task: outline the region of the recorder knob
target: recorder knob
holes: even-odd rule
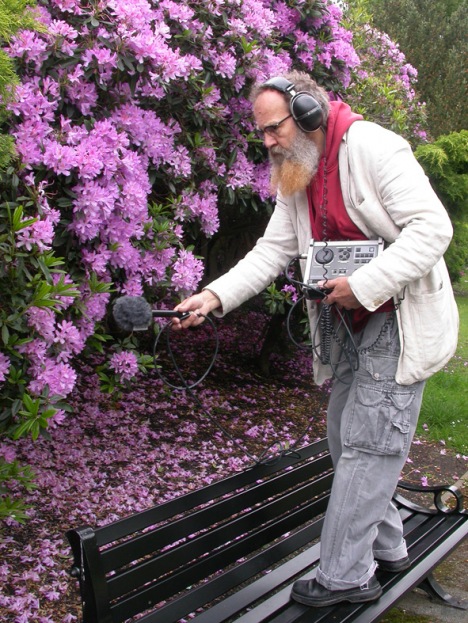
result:
[[[318,251],[315,257],[316,261],[320,264],[325,264],[329,263],[333,260],[334,256],[334,254],[333,250],[327,247],[324,247]]]

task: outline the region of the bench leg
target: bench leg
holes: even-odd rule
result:
[[[429,597],[441,600],[447,605],[456,608],[464,610],[468,610],[468,600],[464,599],[457,599],[445,591],[441,585],[437,581],[431,573],[417,586],[429,595]]]

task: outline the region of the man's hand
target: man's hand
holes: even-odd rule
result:
[[[203,291],[186,299],[175,308],[176,311],[186,312],[190,312],[190,316],[182,321],[174,317],[172,325],[173,329],[179,330],[183,328],[187,328],[191,326],[196,326],[200,324],[204,321],[204,316],[206,316],[215,309],[221,306],[221,303],[219,299],[214,293],[209,290],[203,290]]]
[[[347,277],[340,277],[338,278],[319,282],[318,285],[332,291],[323,300],[328,304],[337,304],[337,306],[347,309],[356,309],[362,306],[361,304],[354,294],[349,284]]]

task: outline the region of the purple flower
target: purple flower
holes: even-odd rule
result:
[[[244,0],[241,5],[242,18],[250,30],[251,29],[257,32],[264,37],[269,36],[274,28],[277,24],[275,12],[267,7],[268,3],[261,2],[257,0]]]
[[[10,56],[23,58],[34,63],[37,69],[39,69],[42,63],[47,57],[46,48],[47,50],[47,42],[42,39],[42,35],[30,30],[23,30],[17,35],[12,38],[8,51]]]
[[[72,169],[77,165],[76,150],[72,147],[66,145],[62,145],[55,140],[51,140],[46,142],[43,158],[43,163],[57,174],[61,174],[66,176],[70,175]]]
[[[189,192],[184,193],[182,199],[179,210],[177,212],[177,218],[184,220],[191,220],[196,217],[200,220],[202,231],[209,236],[213,235],[219,228],[219,219],[217,203],[217,194],[214,186],[207,182],[200,185],[200,194]]]
[[[172,285],[176,291],[180,291],[191,292],[195,291],[203,275],[203,262],[195,257],[190,251],[181,250],[178,257],[173,266],[173,272]]]
[[[46,122],[52,122],[54,119],[54,112],[58,105],[60,91],[59,84],[50,78],[45,78],[41,86],[39,77],[34,77],[26,80],[15,88],[15,100],[9,105],[9,109],[13,111],[16,115],[21,116],[27,121]]]
[[[102,320],[105,316],[107,307],[110,297],[110,293],[94,293],[83,297],[84,311],[84,317],[96,322]]]
[[[87,67],[95,60],[97,66],[101,72],[106,68],[117,68],[117,54],[104,47],[95,46],[86,50],[85,51],[82,56],[83,65]]]
[[[233,78],[236,68],[236,59],[233,55],[228,52],[224,52],[214,57],[213,62],[215,68],[215,72],[224,78]]]
[[[14,461],[16,458],[16,450],[11,446],[6,445],[8,444],[0,444],[0,456],[2,456],[5,461],[10,463]]]
[[[65,54],[72,56],[77,48],[78,47],[75,41],[79,34],[74,28],[62,20],[51,20],[48,26],[48,34],[52,35],[55,39],[55,45]]]
[[[138,363],[136,355],[130,351],[122,351],[118,353],[114,353],[110,359],[109,366],[122,380],[130,380],[135,376],[138,370]]]
[[[55,320],[54,313],[49,309],[32,306],[27,310],[28,324],[30,326],[41,336],[50,343],[53,339]]]
[[[298,293],[296,288],[292,285],[286,284],[282,289],[281,291],[291,295],[291,301],[296,302],[298,298]]]
[[[31,373],[35,374],[35,371],[40,371],[45,363],[48,344],[44,340],[36,338],[18,347],[18,352],[28,357],[32,365]],[[52,328],[51,333],[52,335]]]
[[[249,161],[245,154],[239,151],[236,161],[232,166],[228,174],[227,186],[234,189],[239,188],[248,187],[252,184],[253,178],[253,163]]]
[[[10,360],[4,353],[0,352],[0,382],[1,382],[5,381],[9,371],[11,364]]]
[[[138,277],[134,276],[134,277],[128,279],[124,285],[123,285],[121,290],[122,294],[130,296],[143,296],[143,289],[141,281]]]
[[[56,5],[61,11],[71,13],[77,15],[81,15],[83,12],[79,5],[81,4],[80,0],[52,0],[52,4]]]
[[[48,124],[36,119],[27,119],[17,127],[13,134],[16,140],[16,147],[25,165],[31,166],[35,165],[42,164],[43,160],[43,154],[42,145],[46,137],[52,132],[52,128]]]
[[[55,427],[62,425],[66,418],[66,412],[61,409],[59,409],[55,411],[55,413],[48,420],[48,424],[50,428],[57,428]]]
[[[40,394],[47,385],[49,387],[50,395],[65,398],[73,389],[76,382],[76,373],[69,364],[61,362],[57,363],[53,360],[49,358],[44,368],[38,371],[36,378],[31,382],[29,387],[32,393],[36,395]]]
[[[20,230],[17,234],[17,247],[24,247],[26,250],[31,251],[35,245],[40,252],[50,249],[53,241],[54,233],[54,229],[53,224],[47,216],[45,219],[36,221],[30,225]]]
[[[99,276],[105,276],[107,273],[107,267],[112,254],[110,250],[107,249],[105,245],[102,244],[97,246],[97,250],[89,250],[85,248],[82,249],[82,260],[84,265],[91,271],[95,272]]]
[[[96,86],[92,83],[80,78],[74,84],[70,84],[66,90],[67,96],[70,102],[76,105],[80,112],[84,115],[89,115],[95,107],[97,103],[98,97]]]
[[[80,353],[84,346],[84,342],[80,333],[73,323],[69,321],[64,320],[57,324],[54,334],[53,342],[59,346],[60,346],[60,350],[57,356],[57,360],[66,361],[76,354]]]

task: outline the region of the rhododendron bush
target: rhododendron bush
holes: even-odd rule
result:
[[[167,308],[198,287],[204,271],[202,252],[206,240],[218,231],[220,210],[267,210],[271,207],[267,166],[261,141],[256,137],[248,96],[252,82],[295,68],[310,72],[333,96],[359,81],[359,58],[353,46],[351,31],[341,26],[341,9],[327,0],[199,0],[190,2],[135,0],[44,0],[38,2],[34,13],[46,31],[21,30],[4,47],[15,63],[20,82],[8,107],[11,113],[9,132],[15,139],[18,159],[0,178],[0,246],[2,302],[0,306],[0,432],[16,439],[29,433],[34,439],[63,420],[67,398],[75,387],[77,359],[88,347],[108,357],[99,374],[108,390],[151,365],[151,357],[140,354],[135,336],[120,336],[108,326],[111,297],[141,294]]]
[[[73,390],[76,376],[72,361],[88,345],[108,340],[103,325],[112,295],[144,295],[169,305],[198,287],[204,268],[195,245],[219,229],[219,205],[234,204],[240,208],[269,198],[268,177],[260,142],[256,139],[247,96],[252,80],[277,74],[295,65],[312,72],[331,92],[347,87],[351,69],[359,63],[349,35],[339,24],[340,10],[323,2],[203,1],[195,3],[133,1],[89,2],[54,0],[37,4],[37,18],[47,29],[45,33],[25,29],[12,38],[6,51],[15,59],[21,80],[10,108],[13,114],[11,132],[15,139],[21,168],[9,172],[1,188],[9,203],[3,205],[5,220],[10,223],[9,255],[16,260],[2,274],[9,284],[15,279],[21,289],[2,319],[4,330],[0,375],[21,380],[3,399],[4,421],[9,417],[14,435],[30,432],[37,436],[49,419],[62,416],[53,407]],[[121,365],[129,357],[118,353],[123,344],[114,341],[110,368],[124,381],[138,369],[138,360]],[[38,396],[47,409],[30,409]],[[135,346],[131,339],[124,346]]]

